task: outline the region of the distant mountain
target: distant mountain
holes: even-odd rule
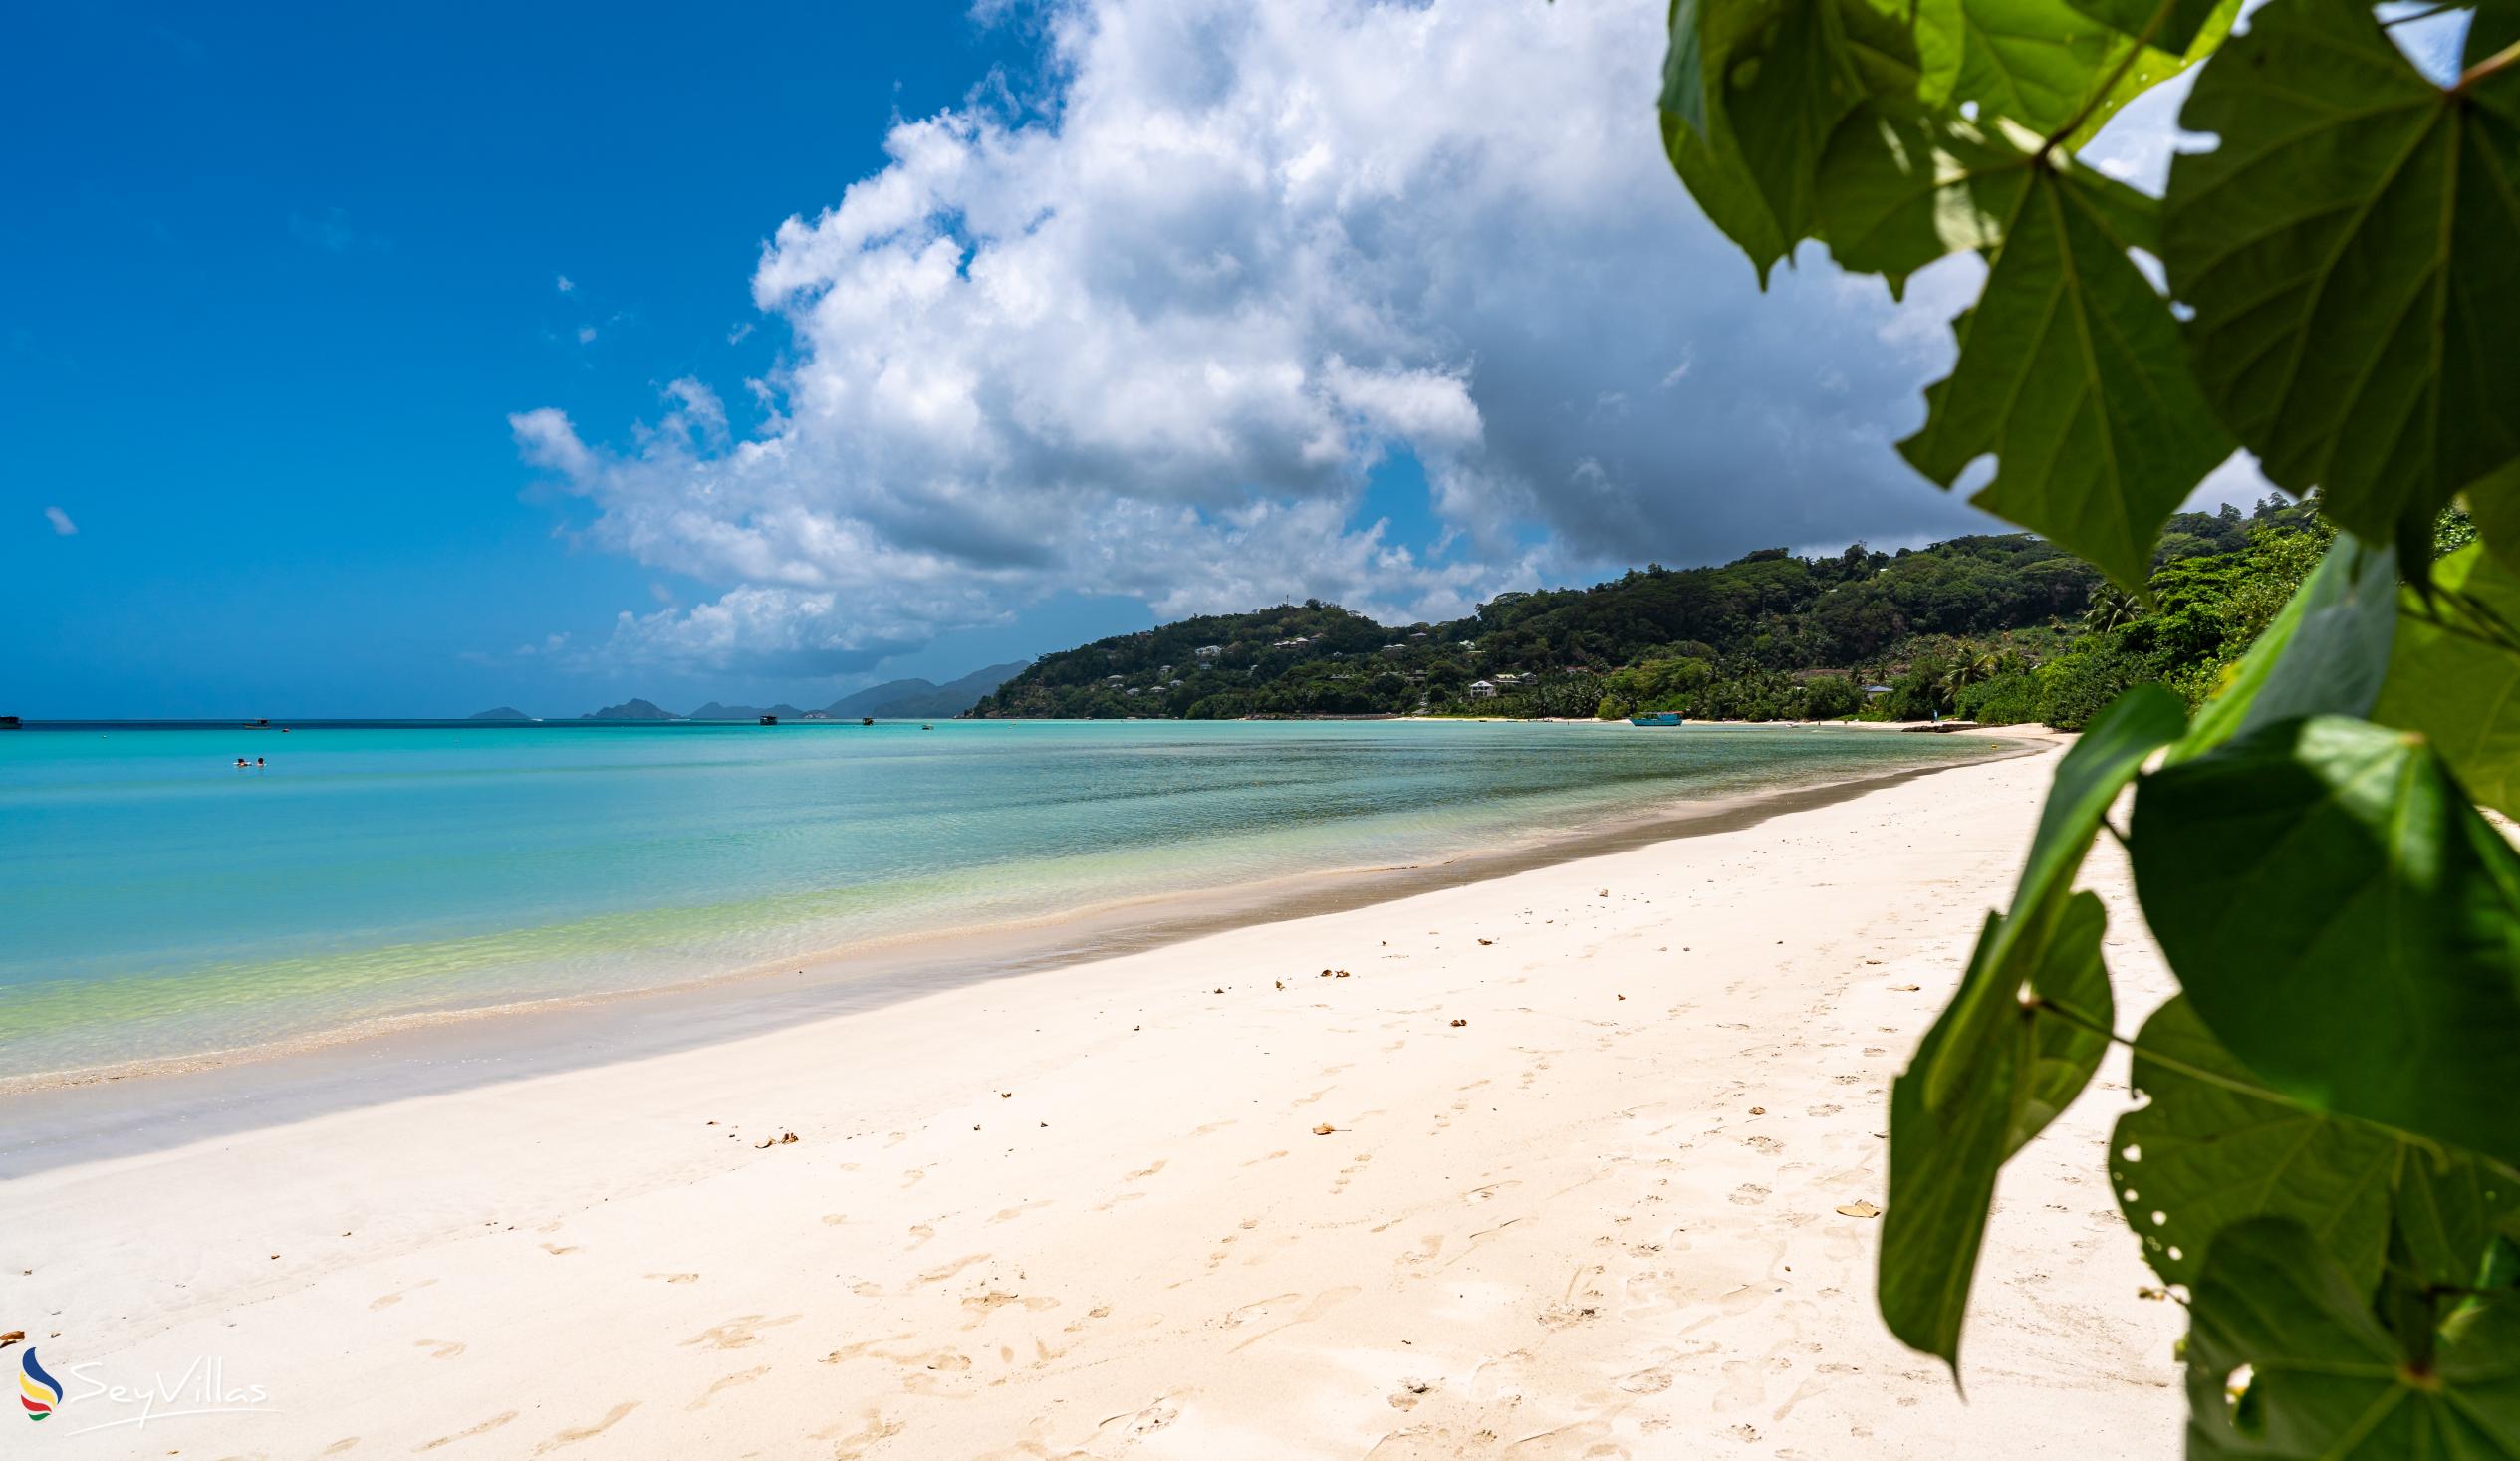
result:
[[[582,720],[668,720],[681,718],[645,699],[633,698],[617,705],[609,706],[578,718]]]
[[[865,688],[833,702],[825,711],[834,718],[924,719],[957,717],[1026,668],[1029,661],[1016,661],[983,668],[940,686],[922,678],[898,680]]]
[[[525,713],[512,707],[502,706],[472,714],[468,719],[476,721],[524,721],[534,719]]]
[[[835,720],[864,718],[920,719],[950,718],[964,713],[1008,680],[1025,670],[1029,660],[990,666],[939,686],[921,677],[888,682],[853,692],[818,712],[783,702],[767,707],[707,702],[685,717],[663,709],[649,700],[633,698],[577,718],[581,720],[757,720],[765,714],[786,722],[824,714]],[[477,720],[524,720],[532,718],[505,706],[473,716]]]
[[[783,702],[770,707],[727,705],[712,701],[692,711],[688,718],[695,720],[757,720],[766,714],[784,720],[802,717],[806,711]]]

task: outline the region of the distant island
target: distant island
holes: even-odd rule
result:
[[[2159,543],[2149,607],[2111,588],[2093,566],[2030,534],[1975,535],[1889,554],[1856,544],[1836,555],[1803,559],[1782,548],[1757,551],[1719,567],[1672,570],[1655,565],[1591,588],[1501,594],[1462,619],[1391,626],[1318,599],[1244,613],[1200,616],[1045,656],[977,702],[976,718],[1158,718],[1327,717],[1417,714],[1587,718],[1671,710],[1692,719],[1777,720],[1957,718],[2077,728],[2131,682],[2161,679],[2196,700],[2264,625],[2255,606],[2278,605],[2315,560],[2321,531],[2307,510],[2271,496],[2250,515],[2233,508],[2174,516]]]
[[[575,717],[579,721],[756,720],[766,715],[783,720],[931,719],[956,717],[970,710],[978,701],[1027,667],[1029,661],[1019,660],[983,668],[941,685],[922,678],[908,678],[877,684],[848,694],[817,711],[782,702],[768,707],[707,702],[684,716],[643,698],[633,698]],[[467,717],[477,721],[529,721],[535,718],[511,707],[502,706]]]

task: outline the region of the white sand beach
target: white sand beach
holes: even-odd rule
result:
[[[2004,1176],[1963,1360],[1967,1392],[1884,1331],[1871,1298],[1879,1223],[1838,1209],[1885,1198],[1887,1086],[1951,987],[1984,910],[2005,900],[2056,753],[1960,767],[1744,827],[1381,904],[954,990],[696,1050],[357,1109],[151,1153],[61,1168],[0,1185],[4,1309],[69,1394],[27,1455],[1003,1458],[1914,1457],[2173,1454],[2180,1428],[2174,1307],[2138,1298],[2149,1277],[2110,1197],[2103,1142],[2127,1097],[2124,1059]],[[2170,987],[2107,839],[2086,875],[2109,904],[2123,1030]],[[161,1378],[183,1393],[141,1428],[140,1407],[92,1390]],[[231,1413],[188,1416],[207,1371]]]

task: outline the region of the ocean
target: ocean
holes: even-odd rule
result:
[[[1309,874],[1412,864],[1534,843],[1696,801],[1984,757],[1986,740],[1788,728],[1643,729],[1524,723],[937,721],[877,724],[203,729],[32,729],[0,735],[0,1079],[66,1072],[320,1038],[409,1017],[651,988],[805,961],[818,953]]]

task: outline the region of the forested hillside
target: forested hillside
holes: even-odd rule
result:
[[[1244,613],[1202,616],[1045,656],[970,711],[980,717],[1174,718],[1431,713],[1582,717],[1673,708],[1693,718],[1828,718],[1865,713],[1914,719],[1937,712],[2076,725],[2129,678],[2194,677],[2222,650],[2220,599],[2290,573],[2304,513],[2271,498],[2254,513],[2187,514],[2173,520],[2159,555],[2162,592],[2152,610],[2114,595],[2091,566],[2028,534],[1972,536],[1890,555],[1858,546],[1813,560],[1769,549],[1718,567],[1674,571],[1653,566],[1588,589],[1500,595],[1463,620],[1390,626],[1318,600]],[[2278,605],[2297,575],[2269,591]]]

